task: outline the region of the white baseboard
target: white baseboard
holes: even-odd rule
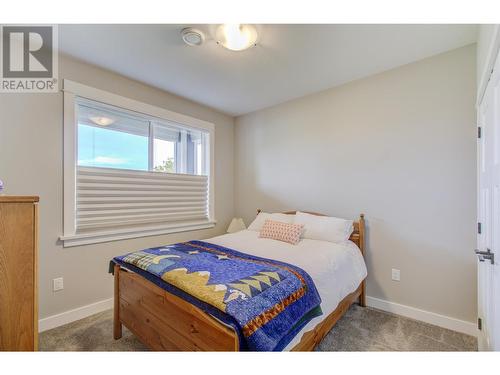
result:
[[[380,299],[373,297],[367,296],[366,299],[367,306],[424,322],[459,332],[474,336],[478,334],[476,325],[474,323],[460,320],[446,316],[408,306]],[[39,320],[39,332],[43,332],[84,318],[109,309],[113,308],[113,298],[111,298],[58,314]]]
[[[67,324],[84,318],[92,315],[113,308],[113,298],[109,299],[104,300],[88,305],[84,306],[71,310],[58,314],[39,320],[39,332],[41,332]]]
[[[373,297],[367,296],[366,299],[367,306],[417,320],[444,328],[474,336],[478,336],[477,327],[475,323],[460,320],[450,317],[427,311],[404,305],[380,299]]]

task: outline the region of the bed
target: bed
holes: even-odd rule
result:
[[[339,244],[323,241],[303,239],[296,245],[291,245],[278,241],[259,238],[259,233],[247,230],[215,237],[203,241],[216,246],[222,246],[259,257],[264,257],[297,265],[310,274],[322,299],[321,306],[323,314],[312,319],[296,333],[283,350],[300,351],[312,351],[354,302],[358,302],[361,306],[365,306],[365,289],[366,267],[364,261],[364,218],[361,214],[359,220],[354,222],[354,229],[349,241]],[[122,335],[122,324],[126,327],[148,347],[153,350],[198,351],[239,351],[241,344],[236,330],[213,315],[201,309],[194,304],[167,291],[141,275],[122,265],[114,264],[114,338],[119,339]],[[312,248],[314,252],[314,257],[309,256]],[[314,215],[325,216],[317,213],[309,213]]]

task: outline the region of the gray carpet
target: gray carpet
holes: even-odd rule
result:
[[[362,308],[354,304],[347,313],[324,339],[316,349],[318,351],[477,351],[477,340],[473,337],[445,329],[369,308]],[[124,327],[122,339],[115,341],[112,336],[112,311],[110,310],[45,332],[40,335],[40,350],[45,351],[142,351],[148,349]]]

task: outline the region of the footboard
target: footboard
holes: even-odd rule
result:
[[[114,266],[115,287],[114,324],[114,338],[119,339],[122,335],[122,324],[138,337],[150,349],[160,351],[239,351],[238,337],[235,331],[195,306],[170,293],[165,291],[141,276],[123,269],[118,264]],[[355,303],[362,295],[364,288],[364,282],[358,286],[356,291],[345,297],[334,311],[312,330],[305,333],[300,342],[291,351],[311,351],[317,345],[349,308],[351,304]]]
[[[114,269],[115,285],[114,339],[120,338],[122,333],[122,324],[138,337],[145,345],[154,350],[167,351],[239,351],[239,342],[236,332],[195,306],[164,290],[140,276],[115,265]]]

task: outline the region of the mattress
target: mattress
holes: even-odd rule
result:
[[[270,239],[259,238],[259,232],[246,230],[231,234],[227,234],[211,238],[204,241],[253,255],[289,263],[300,267],[310,275],[314,282],[322,300],[321,307],[324,314],[313,319],[304,327],[284,349],[289,350],[299,343],[304,333],[313,329],[335,310],[341,300],[351,293],[355,291],[367,274],[366,266],[362,255],[358,247],[352,242],[336,243],[307,239],[303,239],[296,245]]]

